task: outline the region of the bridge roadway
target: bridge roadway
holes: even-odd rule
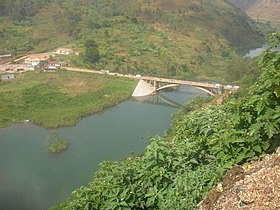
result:
[[[140,80],[140,79],[148,81],[152,81],[159,82],[175,84],[186,85],[200,87],[204,88],[219,89],[220,89],[222,86],[224,90],[233,91],[238,89],[238,87],[229,85],[227,86],[223,86],[215,84],[208,83],[202,82],[197,82],[185,80],[172,79],[156,77],[144,76],[137,76],[129,74],[129,75],[111,72],[104,70],[99,71],[73,67],[63,67],[63,69],[71,71],[84,72],[100,74],[107,75],[116,76],[126,78],[135,79]]]
[[[197,87],[210,88],[217,89],[222,87],[215,84],[205,83],[201,82],[197,82],[185,80],[171,79],[155,77],[143,76],[142,75],[141,79],[151,81],[161,82],[166,83],[176,84],[185,85],[195,86]]]

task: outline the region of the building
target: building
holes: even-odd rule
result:
[[[13,56],[10,54],[2,54],[1,53],[0,58],[11,58]]]
[[[10,73],[15,72],[24,71],[28,70],[26,66],[27,65],[17,64],[3,64],[5,65],[0,65],[0,72],[5,72]]]
[[[74,51],[72,49],[68,48],[57,48],[56,50],[56,54],[67,55],[74,53]]]
[[[21,72],[25,71],[25,68],[21,66],[19,66],[15,68],[16,73],[17,72]]]
[[[32,65],[33,66],[37,66],[40,62],[41,61],[45,61],[49,59],[51,55],[52,54],[46,53],[42,53],[40,54],[36,54],[28,55],[25,59],[25,63],[28,64]]]
[[[5,75],[1,75],[1,80],[4,80],[15,79],[15,75],[13,74],[3,74]]]
[[[46,70],[56,70],[59,68],[57,66],[47,65],[43,68]]]
[[[35,70],[35,67],[37,67],[30,64],[27,64],[26,67],[27,70]]]
[[[75,55],[80,55],[81,53],[81,51],[75,51]]]
[[[65,62],[58,62],[54,61],[50,61],[45,65],[44,69],[47,70],[56,70],[62,68],[60,67],[65,65]]]

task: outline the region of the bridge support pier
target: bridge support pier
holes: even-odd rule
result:
[[[155,91],[158,89],[159,83],[158,81],[153,81],[154,92]]]

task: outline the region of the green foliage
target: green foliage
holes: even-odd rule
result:
[[[100,210],[111,209],[132,209],[136,210],[145,209],[157,210],[180,209],[196,209],[198,204],[209,190],[221,179],[226,170],[237,164],[252,160],[275,148],[279,144],[280,124],[280,99],[279,95],[280,75],[279,69],[280,65],[280,53],[268,51],[263,54],[259,62],[262,72],[257,82],[251,85],[247,93],[239,97],[232,97],[222,105],[210,105],[206,108],[200,105],[204,99],[197,99],[189,105],[184,106],[179,114],[175,115],[171,131],[167,136],[161,137],[157,136],[150,138],[144,154],[139,157],[129,157],[119,162],[103,162],[88,186],[75,190],[68,201],[52,209],[65,209],[69,210],[86,209],[96,209]]]
[[[256,81],[256,80],[259,76],[260,72],[260,69],[257,63],[256,59],[236,57],[229,61],[225,68],[226,76],[225,78],[227,82],[238,84],[250,84]]]
[[[213,100],[213,97],[196,96],[191,102],[184,104],[180,107],[179,111],[173,113],[172,118],[172,126],[169,132],[175,131],[175,129],[176,128],[172,127],[177,125],[177,122],[182,121],[185,117],[186,115],[193,111],[200,109],[208,103],[211,103],[211,100]]]
[[[98,51],[98,46],[94,40],[90,39],[88,40],[86,40],[85,45],[85,52],[83,56],[84,56],[84,58],[85,62],[94,63],[96,63],[100,58],[99,49]]]
[[[52,130],[46,141],[47,149],[49,153],[59,153],[63,151],[68,149],[69,145],[69,142],[67,140],[60,138],[56,130],[53,131]]]
[[[2,0],[0,4],[0,16],[7,15],[8,15],[13,19],[17,21],[21,21],[27,18],[36,14],[38,10],[39,9],[44,5],[42,4],[49,2],[49,0],[20,0],[14,1],[6,0]]]
[[[267,38],[270,43],[271,43],[271,48],[275,47],[279,47],[280,39],[280,34],[279,32],[277,33],[273,33],[268,35]]]

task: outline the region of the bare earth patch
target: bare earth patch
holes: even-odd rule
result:
[[[227,173],[222,183],[219,184],[208,193],[206,197],[199,205],[199,210],[216,210],[220,209],[227,210],[238,209],[251,210],[275,210],[280,209],[280,149],[278,149],[276,153],[265,157],[262,161],[256,162],[250,165],[240,166],[235,167]]]

